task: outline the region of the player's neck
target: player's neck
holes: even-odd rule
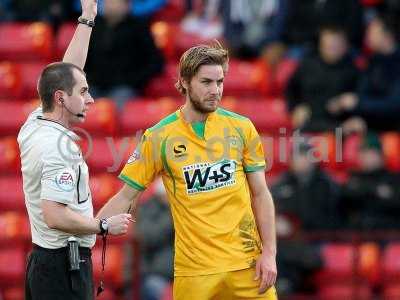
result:
[[[209,114],[207,113],[202,113],[197,111],[190,106],[190,104],[186,103],[182,108],[181,110],[184,120],[189,123],[200,122],[205,122]]]

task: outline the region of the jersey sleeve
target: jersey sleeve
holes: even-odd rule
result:
[[[129,158],[126,164],[120,174],[119,178],[134,189],[141,191],[145,190],[148,186],[160,172],[162,168],[162,164],[160,154],[160,146],[159,140],[153,137],[149,130],[147,130],[142,137],[141,141],[133,153]]]
[[[43,163],[41,182],[41,199],[44,199],[65,204],[69,204],[73,201],[77,186],[77,178],[76,171],[74,169],[70,159],[61,153],[65,153],[54,145],[47,145],[47,146],[42,155],[42,165]]]
[[[258,133],[256,129],[251,121],[249,121],[249,125],[245,136],[246,138],[244,147],[243,152],[243,168],[246,173],[253,172],[265,169],[266,165],[262,142]]]

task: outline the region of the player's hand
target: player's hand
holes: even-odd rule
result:
[[[97,0],[81,0],[82,13],[82,17],[89,20],[94,20],[97,14]]]
[[[277,269],[275,257],[265,252],[263,252],[256,262],[256,274],[254,280],[260,280],[259,294],[265,293],[264,292],[275,284],[277,276]]]
[[[126,234],[128,230],[129,224],[129,223],[133,222],[131,214],[120,214],[111,217],[107,219],[108,227],[108,233],[112,235],[119,235]]]

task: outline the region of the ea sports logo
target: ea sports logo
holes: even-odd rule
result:
[[[56,175],[55,180],[56,186],[63,191],[68,192],[72,191],[74,188],[74,174],[73,170],[69,169],[65,169]]]

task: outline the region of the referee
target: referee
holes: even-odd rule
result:
[[[91,250],[95,243],[97,234],[108,234],[117,235],[126,233],[131,219],[131,214],[121,214],[100,220],[93,217],[93,209],[88,170],[79,147],[76,142],[79,138],[70,128],[75,124],[84,122],[89,107],[94,102],[88,91],[88,86],[83,69],[86,59],[91,32],[97,12],[97,0],[81,0],[82,8],[82,16],[78,19],[79,23],[62,62],[50,64],[42,71],[38,83],[38,91],[42,105],[29,116],[19,133],[18,140],[20,150],[25,201],[30,221],[33,249],[28,261],[25,286],[25,300],[42,300],[86,300],[93,299],[94,291],[92,273]]]

